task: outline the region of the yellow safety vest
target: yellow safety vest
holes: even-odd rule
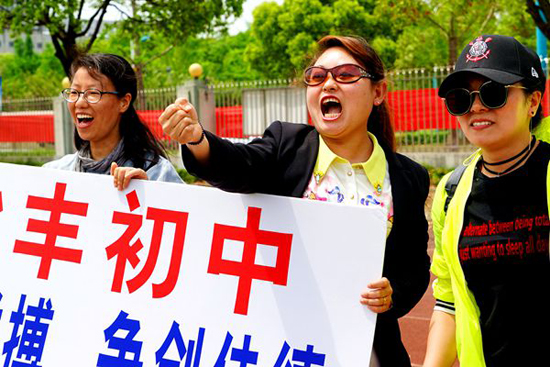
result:
[[[473,295],[466,285],[465,277],[458,257],[458,245],[462,228],[466,203],[471,191],[475,167],[481,156],[480,151],[478,151],[466,160],[467,167],[462,176],[445,215],[444,206],[447,195],[445,185],[449,177],[450,173],[443,178],[436,189],[432,206],[432,218],[435,241],[435,247],[431,269],[432,273],[437,277],[433,285],[434,298],[455,304],[455,311],[457,353],[461,365],[469,367],[484,367],[485,363],[479,319],[480,312]],[[547,191],[550,186],[550,163],[547,170]],[[550,211],[550,191],[547,196]]]

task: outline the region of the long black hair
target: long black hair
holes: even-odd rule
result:
[[[119,126],[119,133],[124,142],[123,158],[131,160],[135,168],[147,169],[158,162],[159,157],[167,157],[166,152],[161,142],[155,137],[146,124],[141,121],[133,105],[137,95],[137,80],[135,72],[127,61],[119,55],[98,53],[79,56],[72,64],[70,69],[71,79],[80,68],[85,68],[93,78],[99,80],[101,76],[107,77],[113,84],[120,96],[124,96],[128,93],[132,94],[128,109],[122,114]],[[89,149],[89,142],[80,138],[75,126],[74,135],[75,146],[78,150]]]

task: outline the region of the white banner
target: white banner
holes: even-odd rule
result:
[[[0,164],[0,360],[2,366],[38,365],[47,367],[74,366],[183,366],[189,367],[254,366],[284,367],[319,366],[369,366],[376,315],[359,303],[360,293],[368,283],[381,277],[386,227],[385,212],[380,208],[353,207],[265,195],[230,194],[212,188],[134,180],[126,191],[120,192],[113,187],[112,177],[5,164]]]

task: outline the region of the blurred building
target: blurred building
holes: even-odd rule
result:
[[[51,43],[51,38],[49,33],[45,26],[34,27],[32,34],[30,36],[32,40],[34,52],[39,53],[43,52],[46,46],[46,44]],[[9,29],[4,29],[3,33],[0,36],[0,53],[14,53],[15,51],[14,46],[16,38],[12,38],[12,36]],[[25,39],[26,35],[20,35],[21,38]]]

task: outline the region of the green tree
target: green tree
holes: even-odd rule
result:
[[[436,51],[440,51],[439,46],[443,40],[447,46],[445,54],[448,64],[454,63],[462,46],[467,41],[480,34],[494,29],[497,19],[495,15],[499,8],[498,3],[493,0],[458,0],[454,1],[434,0],[397,0],[389,2],[383,2],[380,7],[382,14],[389,18],[401,29],[409,28],[408,32],[403,32],[403,40],[397,42],[402,46],[406,46],[404,50],[398,46],[399,53],[398,60],[398,65],[407,65],[403,58],[410,58],[413,64],[407,66],[417,66],[416,61],[426,55],[416,55],[412,57],[408,54],[412,47],[419,46],[422,52],[431,52],[433,49],[432,45],[436,45]],[[437,58],[444,57],[440,53]],[[427,40],[431,42],[423,43]],[[443,58],[439,64],[443,63]],[[428,62],[432,60],[422,60]]]
[[[495,33],[498,34],[513,36],[514,37],[523,44],[535,50],[536,48],[536,23],[528,11],[528,7],[526,3],[515,0],[499,0],[500,8],[498,14],[499,20],[496,27]]]
[[[111,0],[41,0],[0,0],[0,25],[4,28],[10,28],[13,34],[28,33],[36,26],[43,26],[47,28],[51,36],[56,56],[60,61],[67,76],[72,62],[80,52],[87,52],[91,49],[99,34],[108,7],[117,7],[123,14],[125,19],[117,24],[134,36],[147,34],[150,30],[155,30],[175,42],[182,42],[190,36],[222,26],[230,15],[237,15],[241,13],[243,0],[172,0],[160,1],[136,0],[115,2]],[[133,11],[129,14],[120,9],[128,5]],[[85,15],[85,8],[91,9],[93,13],[90,17]],[[77,46],[81,41],[81,47]]]
[[[171,45],[170,41],[158,33],[150,33],[146,41],[142,42],[141,49],[143,60],[151,60],[144,65],[143,71],[144,87],[149,88],[156,88],[177,85],[190,78],[188,71],[189,66],[193,63],[200,63],[204,71],[202,76],[212,81],[231,81],[254,80],[261,78],[261,74],[252,68],[251,64],[244,60],[245,49],[250,42],[250,30],[233,36],[225,34],[221,34],[215,37],[190,37],[183,43],[174,45],[172,50],[161,58],[154,57]],[[132,54],[131,37],[121,30],[116,29],[110,32],[105,31],[98,39],[91,51],[96,52],[107,52],[119,54],[130,60]]]
[[[308,59],[315,50],[317,40],[328,34],[359,35],[383,48],[382,57],[386,63],[391,62],[395,59],[395,44],[391,39],[396,35],[388,19],[377,15],[376,0],[287,0],[281,5],[274,3],[263,3],[253,11],[254,19],[251,27],[252,41],[246,51],[246,59],[267,78],[293,77],[304,68]]]
[[[12,63],[12,69],[8,71],[16,75],[19,75],[27,73],[31,73],[39,67],[40,63],[40,57],[34,52],[33,47],[33,43],[31,38],[27,36],[24,41],[19,38],[14,41],[14,47],[16,62]]]
[[[54,55],[54,51],[52,45],[47,45],[43,53],[39,54],[34,53],[31,40],[28,37],[25,41],[21,40],[16,40],[14,45],[15,50],[15,54],[6,54],[0,55],[0,75],[2,75],[3,93],[4,97],[9,98],[24,98],[49,97],[59,93],[61,86],[61,81],[64,76],[64,71]]]
[[[90,52],[106,52],[121,55],[131,63],[136,73],[137,78],[138,90],[144,89],[144,73],[155,60],[163,57],[174,48],[174,43],[160,32],[150,31],[139,37],[116,24],[106,27],[92,47]]]
[[[226,35],[215,38],[190,38],[182,47],[178,47],[170,56],[170,60],[172,69],[177,68],[179,63],[183,71],[184,78],[188,78],[187,68],[193,63],[200,63],[203,67],[205,77],[212,81],[234,81],[255,80],[261,78],[261,74],[257,71],[253,69],[251,64],[245,60],[245,51],[247,46],[251,41],[250,31],[245,31],[234,36]]]
[[[436,27],[427,27],[424,25],[413,25],[405,28],[399,37],[396,42],[396,47],[397,51],[396,60],[394,65],[396,69],[422,68],[439,65],[444,65],[448,59],[448,45],[447,40]]]
[[[381,5],[382,12],[393,20],[397,28],[402,31],[397,41],[397,59],[395,63],[396,68],[407,68],[428,67],[436,65],[453,64],[462,48],[471,40],[482,34],[500,34],[514,36],[521,42],[530,47],[535,48],[535,24],[527,12],[526,3],[515,0],[499,0],[491,3],[484,1],[469,1],[447,2],[401,0]]]

